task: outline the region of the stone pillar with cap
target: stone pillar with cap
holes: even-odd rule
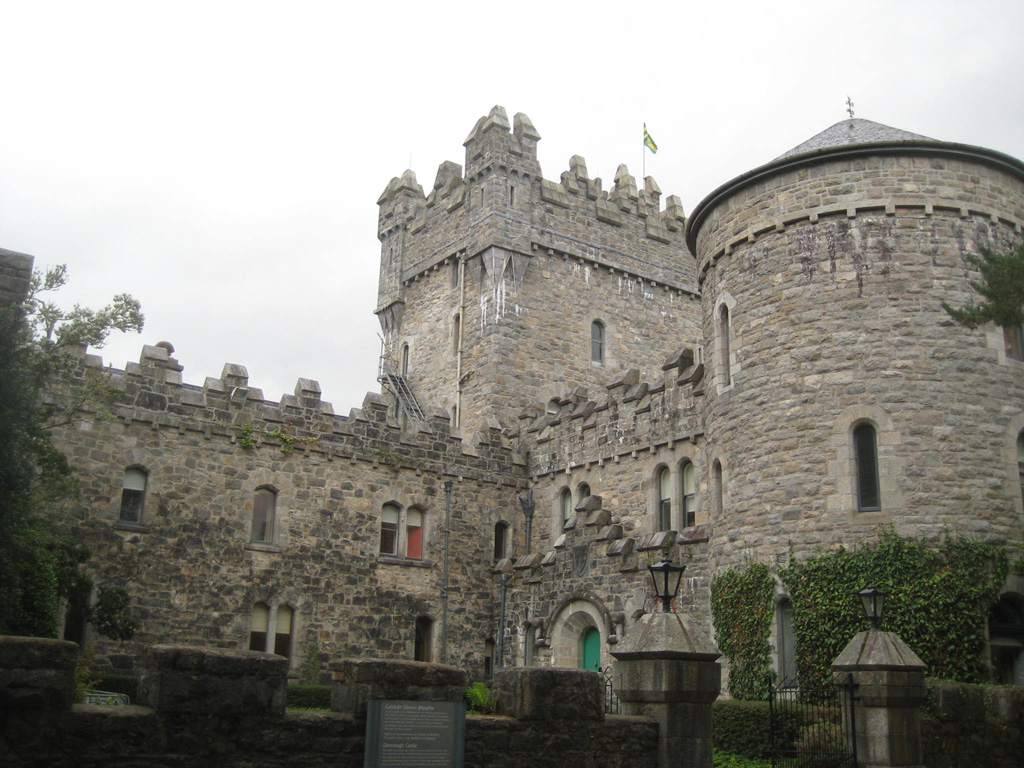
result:
[[[854,715],[858,765],[867,768],[886,766],[899,766],[907,768],[921,768],[921,709],[925,696],[924,673],[925,665],[897,634],[873,628],[856,635],[831,666],[835,671],[852,673],[855,688]]]
[[[659,724],[658,768],[709,768],[713,765],[712,744],[712,705],[719,695],[721,687],[720,651],[711,639],[687,626],[678,613],[655,612],[642,617],[612,654],[617,660],[616,673],[620,678],[618,695],[626,714],[653,717]]]

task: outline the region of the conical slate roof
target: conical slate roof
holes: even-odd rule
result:
[[[934,139],[864,119],[851,118],[835,124],[774,159],[778,160],[810,152],[837,147],[869,143],[915,141],[934,141]]]

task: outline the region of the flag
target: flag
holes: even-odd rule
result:
[[[644,126],[644,146],[651,150],[652,153],[656,153],[658,150],[657,144],[656,144],[651,136],[648,132],[645,123]]]

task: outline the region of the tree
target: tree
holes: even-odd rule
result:
[[[141,331],[144,319],[137,301],[125,294],[119,295],[105,308],[96,312],[77,305],[67,313],[42,296],[67,284],[67,272],[64,265],[33,275],[28,295],[21,304],[0,306],[0,585],[0,634],[56,636],[59,600],[63,597],[87,616],[92,583],[79,567],[89,556],[84,548],[55,536],[52,513],[57,504],[74,496],[76,487],[73,470],[63,453],[54,447],[50,438],[52,428],[69,422],[81,410],[112,403],[116,393],[100,372],[92,371],[72,397],[46,397],[47,393],[71,393],[71,377],[76,365],[73,349],[85,345],[101,347],[113,331]],[[103,627],[114,627],[123,638],[132,624],[124,615],[125,600],[109,597],[105,598]]]
[[[971,281],[970,286],[983,298],[980,302],[959,310],[944,302],[942,306],[957,322],[973,329],[989,322],[1007,328],[1014,328],[1024,324],[1024,239],[1004,254],[984,247],[980,248],[982,257],[971,255],[967,258],[981,273],[981,281]]]

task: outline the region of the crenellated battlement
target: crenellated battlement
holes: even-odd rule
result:
[[[544,405],[528,409],[521,414],[517,437],[520,445],[530,456],[530,474],[535,478],[588,464],[618,463],[622,458],[669,443],[685,440],[696,441],[703,433],[701,409],[704,391],[704,367],[697,349],[686,347],[673,354],[662,366],[663,375],[651,382],[641,380],[639,369],[624,371],[607,384],[604,392],[592,394],[578,387]]]
[[[223,439],[246,450],[273,446],[288,454],[295,449],[340,458],[362,459],[422,471],[479,475],[480,479],[502,477],[524,462],[511,450],[509,440],[495,430],[473,436],[471,441],[451,432],[449,415],[440,409],[428,412],[426,421],[409,423],[396,421],[391,401],[383,395],[367,392],[361,408],[351,410],[347,416],[335,414],[332,404],[322,399],[319,382],[299,377],[293,394],[283,394],[279,402],[264,399],[263,390],[250,386],[246,367],[228,362],[219,377],[206,377],[201,387],[182,382],[182,367],[172,355],[172,347],[163,344],[144,347],[138,363],[130,363],[122,370],[105,367],[101,357],[81,350],[74,385],[84,385],[89,371],[102,373],[122,395],[110,412],[127,427],[137,423],[150,424],[154,430],[169,429],[182,433],[194,432],[208,439]],[[82,420],[87,422],[93,414],[84,414]]]
[[[518,113],[510,126],[505,109],[496,105],[487,116],[481,117],[465,141],[465,170],[450,160],[440,164],[432,187],[426,195],[410,169],[390,181],[380,198],[378,234],[382,247],[378,313],[402,299],[403,287],[453,257],[469,260],[491,246],[527,255],[540,246],[680,290],[696,294],[695,265],[685,245],[686,216],[679,196],[668,196],[662,209],[662,191],[653,177],[644,178],[642,188],[624,165],[619,165],[611,189],[604,189],[601,178],[590,178],[584,158],[576,154],[558,180],[544,179],[537,157],[539,134],[526,114]]]

